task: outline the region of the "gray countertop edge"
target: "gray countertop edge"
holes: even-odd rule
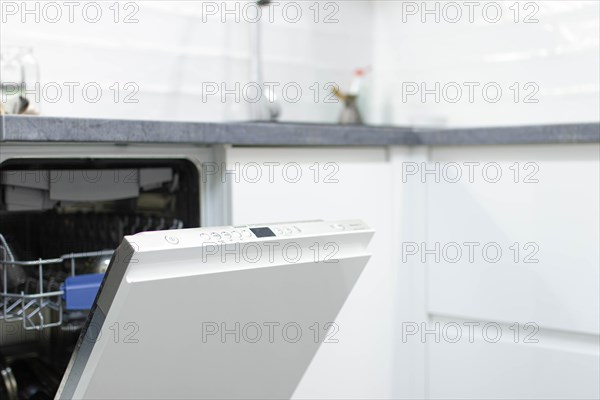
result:
[[[425,145],[436,146],[469,145],[550,144],[555,143],[600,143],[600,122],[571,124],[452,129],[418,129],[406,127],[351,126],[285,123],[213,123],[71,118],[28,116],[1,116],[0,121],[0,141],[9,142],[88,142],[121,143],[184,143],[201,145],[224,144],[255,146],[388,146],[392,145],[411,146]]]

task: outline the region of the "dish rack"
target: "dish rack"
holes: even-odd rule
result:
[[[70,262],[70,271],[69,276],[76,276],[76,259],[111,256],[115,250],[108,250],[66,254],[54,259],[41,259],[29,261],[20,261],[16,260],[4,236],[0,233],[0,272],[2,279],[2,286],[0,294],[0,318],[8,322],[22,321],[22,325],[25,330],[39,330],[62,325],[64,316],[63,301],[64,291],[61,287],[62,281],[54,278],[59,274],[44,274],[45,268],[57,268]],[[29,274],[22,286],[21,291],[9,290],[9,279],[8,272],[9,268],[19,266],[27,268],[37,268],[37,273]]]

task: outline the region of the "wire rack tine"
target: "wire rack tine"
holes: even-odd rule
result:
[[[115,250],[107,250],[68,254],[52,259],[41,259],[29,261],[22,261],[16,260],[13,253],[4,236],[0,233],[0,264],[2,280],[2,285],[0,293],[0,318],[8,322],[21,321],[25,330],[37,330],[62,325],[64,320],[64,305],[62,299],[64,293],[59,283],[51,277],[46,285],[44,281],[44,267],[62,266],[64,262],[69,262],[70,268],[70,276],[76,276],[75,265],[76,259],[112,255]],[[27,278],[23,283],[22,290],[17,293],[10,293],[8,283],[8,267],[17,265],[24,267],[37,267],[37,279]],[[54,311],[54,314],[45,315],[48,311]]]

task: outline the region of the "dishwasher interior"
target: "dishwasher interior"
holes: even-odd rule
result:
[[[89,159],[11,159],[0,165],[0,399],[52,399],[57,390],[113,252],[125,236],[145,231],[200,227],[200,193],[198,168],[187,159]]]

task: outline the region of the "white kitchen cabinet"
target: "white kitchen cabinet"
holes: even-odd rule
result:
[[[503,176],[497,183],[490,183],[476,173],[473,184],[464,179],[457,183],[428,181],[428,243],[451,243],[478,242],[482,245],[475,248],[474,262],[469,262],[465,253],[458,262],[452,263],[453,254],[437,263],[432,256],[428,258],[430,294],[429,309],[432,313],[484,318],[509,322],[534,322],[546,328],[593,334],[599,334],[600,314],[599,233],[600,175],[597,146],[574,146],[567,148],[560,146],[469,148],[458,149],[437,148],[432,151],[430,163],[446,165],[451,162],[462,164],[469,161],[483,165],[494,163],[500,166]],[[517,162],[521,167],[519,183],[514,182],[514,167]],[[483,247],[489,243],[487,259]],[[496,249],[501,249],[503,255],[496,257]]]
[[[592,338],[581,335],[568,334],[542,329],[535,335],[540,343],[514,343],[512,333],[507,325],[502,327],[506,334],[496,343],[489,343],[482,339],[481,328],[474,331],[475,343],[461,341],[453,344],[442,341],[438,343],[428,342],[428,397],[434,399],[458,398],[465,399],[500,398],[567,399],[598,399],[598,376],[600,376],[600,364],[598,360],[598,342]],[[457,319],[452,317],[436,318],[431,321],[446,324]]]
[[[161,160],[171,164],[183,157],[199,170],[199,210],[192,204],[193,216],[205,226],[257,224],[270,225],[280,221],[361,219],[376,232],[366,252],[373,254],[336,319],[335,341],[323,343],[302,370],[298,385],[290,389],[295,398],[481,398],[489,396],[512,398],[598,398],[600,369],[599,328],[599,234],[600,175],[598,145],[556,145],[444,147],[409,146],[344,148],[322,147],[242,147],[182,148],[153,145],[138,147],[97,145],[92,153],[74,145],[34,146],[13,145],[3,148],[4,158],[55,158],[76,159],[85,154],[113,162],[144,158],[144,169]],[[492,243],[501,249],[503,256],[493,262],[482,256],[483,245]],[[452,344],[445,328],[463,325],[464,340]],[[502,331],[502,337],[492,344],[482,332],[487,323]],[[406,326],[429,330],[424,340],[419,333],[405,338]],[[472,263],[465,247],[466,242],[477,243]],[[477,324],[471,342],[464,324]],[[464,252],[459,260],[451,259],[456,245]],[[232,280],[246,289],[247,279]],[[193,181],[187,178],[182,187],[191,189]],[[514,324],[519,323],[519,335],[515,343]],[[457,165],[464,177],[455,182]],[[474,167],[472,181],[468,177],[469,164]],[[439,325],[441,340],[434,340]]]
[[[559,146],[530,146],[432,148],[427,167],[463,166],[468,162],[476,163],[472,183],[466,177],[453,184],[456,174],[441,175],[438,183],[431,175],[425,181],[427,194],[426,243],[432,254],[419,253],[427,272],[427,298],[425,306],[431,327],[437,321],[462,325],[466,322],[491,323],[501,327],[502,339],[497,343],[488,343],[489,336],[475,335],[473,343],[456,343],[427,341],[428,391],[432,397],[567,397],[597,398],[600,394],[598,379],[600,360],[598,342],[600,311],[599,235],[600,173],[597,145],[581,145]],[[524,342],[525,331],[515,340],[515,322],[522,328],[527,322],[531,338],[538,343]],[[469,258],[465,244],[472,242],[473,258]],[[503,176],[497,180],[497,171]],[[463,249],[461,258],[457,249]]]
[[[295,391],[295,398],[380,398],[393,397],[395,378],[393,371],[395,362],[393,350],[395,346],[396,280],[397,267],[392,258],[392,235],[395,223],[389,215],[393,206],[391,172],[387,149],[381,148],[234,148],[226,150],[228,169],[242,171],[246,168],[247,175],[235,183],[233,174],[226,179],[231,183],[231,212],[233,225],[249,221],[298,220],[319,218],[326,219],[359,215],[376,233],[369,247],[372,257],[337,318],[339,343],[324,343]],[[250,174],[255,164],[260,166],[264,178],[255,182],[254,173]],[[274,163],[274,180],[268,181],[265,163]],[[287,165],[288,174],[285,178],[281,173]],[[297,170],[303,174],[295,184]],[[315,167],[321,172],[315,180]]]
[[[231,224],[286,219],[361,217],[377,231],[370,247],[373,257],[339,316],[340,344],[322,346],[297,389],[295,397],[483,398],[491,395],[510,398],[543,398],[554,397],[597,398],[600,351],[598,345],[599,291],[599,162],[597,145],[532,145],[524,146],[448,147],[392,147],[388,149],[278,148],[226,148],[225,156],[230,169],[239,171],[250,164],[278,163],[279,171],[287,163],[298,163],[304,177],[294,184],[275,172],[273,181],[252,182],[242,176],[236,183],[230,174]],[[431,333],[423,339],[418,334],[403,341],[406,324],[416,324],[421,329],[439,329],[457,324],[463,326],[463,340],[452,344],[443,336],[438,344]],[[315,182],[312,167],[324,168],[329,162],[336,166],[338,183]],[[488,343],[481,330],[488,324],[500,327],[503,336],[495,343]],[[457,243],[464,253],[459,261],[452,260],[449,243]],[[476,242],[474,260],[470,262],[465,243]],[[407,255],[405,244],[424,246],[415,255]],[[453,184],[455,163],[462,169],[463,179]],[[470,343],[464,324],[477,324]],[[482,258],[482,246],[492,243],[488,259]],[[495,262],[493,249],[502,250],[502,257]],[[514,324],[519,323],[519,337],[515,344]],[[472,183],[468,176],[470,164],[473,169]],[[535,339],[538,343],[527,343],[524,339]]]

